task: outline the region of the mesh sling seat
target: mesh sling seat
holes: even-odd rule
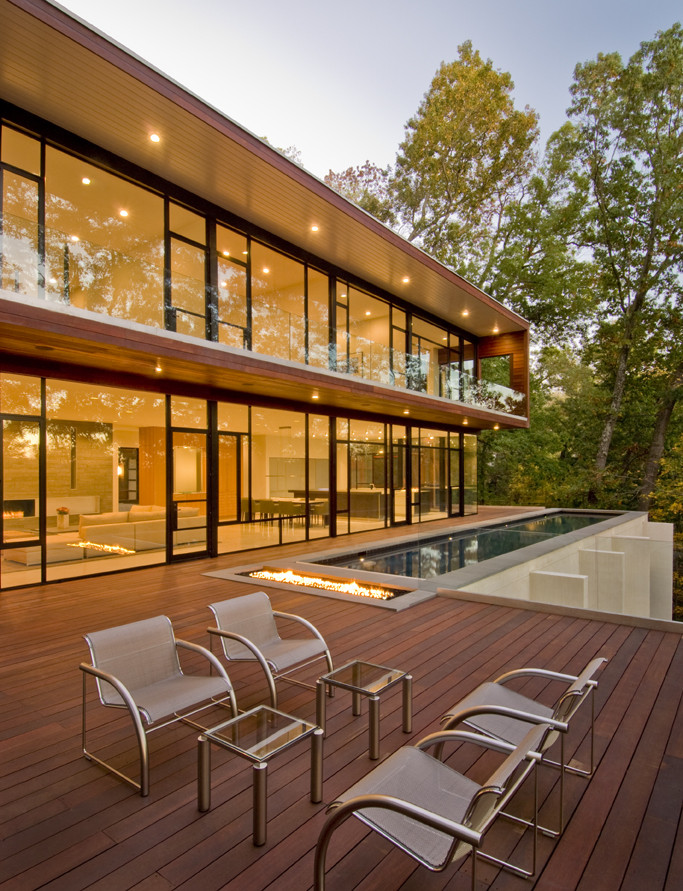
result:
[[[215,705],[229,706],[233,716],[238,715],[235,696],[227,673],[217,658],[204,647],[175,638],[170,620],[163,615],[129,624],[84,635],[91,653],[92,664],[81,663],[80,668],[83,673],[82,718],[82,747],[84,756],[110,771],[146,796],[149,792],[149,755],[147,734],[177,721],[182,721],[199,729],[206,729],[189,717]],[[86,737],[86,683],[89,676],[95,677],[100,702],[103,706],[128,710],[134,725],[138,744],[140,763],[140,778],[138,782],[88,751]],[[178,647],[206,657],[216,674],[203,676],[183,674],[178,657]]]
[[[399,749],[330,805],[331,814],[322,828],[316,848],[314,866],[314,889],[323,891],[325,884],[325,858],[333,832],[350,816],[354,816],[431,871],[441,871],[472,853],[472,890],[476,888],[476,864],[479,857],[527,878],[534,874],[536,862],[536,832],[534,828],[533,863],[530,871],[498,859],[479,851],[484,835],[506,803],[519,788],[541,757],[536,750],[547,731],[547,725],[538,723],[527,729],[519,745],[515,746],[467,731],[444,731],[431,734],[416,744]],[[481,784],[460,773],[425,751],[431,747],[464,740],[506,755],[504,760],[487,780]],[[534,786],[534,825],[536,820],[537,791]]]
[[[321,658],[326,658],[328,673],[333,670],[332,657],[324,639],[318,630],[308,621],[296,615],[274,611],[266,592],[256,592],[251,594],[209,605],[215,617],[217,627],[208,628],[209,634],[220,639],[225,658],[229,661],[258,661],[265,674],[270,693],[272,707],[277,709],[277,694],[275,681],[280,679],[314,690],[311,685],[290,677],[290,673],[303,668]],[[281,638],[276,625],[276,618],[294,621],[304,626],[313,636],[305,638]]]
[[[444,729],[453,729],[462,724],[494,738],[517,745],[528,730],[521,713],[536,715],[540,719],[553,722],[540,748],[544,764],[559,768],[560,776],[559,830],[541,827],[544,833],[553,836],[561,834],[564,828],[564,777],[566,771],[590,778],[594,770],[594,694],[598,683],[594,676],[607,660],[601,656],[590,661],[578,676],[528,667],[508,672],[490,682],[483,683],[461,701],[442,718]],[[589,770],[566,764],[564,750],[565,735],[572,717],[590,694],[591,702],[590,763]],[[524,677],[539,677],[562,682],[565,688],[552,708],[504,686],[509,682]],[[550,760],[545,753],[560,737],[560,762]]]

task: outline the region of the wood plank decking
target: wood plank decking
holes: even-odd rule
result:
[[[211,811],[199,814],[196,793],[196,732],[179,724],[151,736],[151,795],[145,799],[80,756],[80,662],[88,659],[82,633],[163,613],[172,618],[177,636],[207,645],[208,603],[254,590],[254,586],[202,576],[202,572],[246,562],[243,555],[12,591],[0,594],[0,803],[0,887],[4,889],[187,889],[245,891],[301,891],[312,886],[314,846],[329,802],[374,766],[367,756],[367,711],[354,719],[349,696],[340,691],[328,703],[328,734],[325,744],[323,805],[309,802],[309,749],[306,742],[275,758],[269,771],[268,842],[256,849],[251,840],[251,774],[246,761],[214,749]],[[570,775],[566,792],[567,829],[559,841],[540,837],[538,877],[530,883],[481,863],[478,873],[481,888],[602,891],[673,891],[683,887],[683,830],[680,819],[683,796],[683,645],[679,633],[521,609],[437,598],[398,613],[291,591],[268,589],[275,608],[302,615],[321,628],[338,666],[355,657],[403,668],[414,674],[413,734],[402,733],[400,684],[381,699],[381,756],[438,728],[439,716],[479,683],[508,669],[530,664],[575,673],[594,655],[607,656],[596,699],[596,774],[591,781]],[[335,834],[328,855],[328,891],[469,889],[471,859],[438,875],[429,873],[352,819]],[[135,763],[132,736],[126,719],[97,706],[91,690],[92,745],[106,746],[122,763]],[[530,855],[530,836],[501,820],[488,835],[486,850],[521,861]],[[247,665],[229,669],[241,709],[265,700],[263,676]],[[314,694],[281,684],[281,708],[314,721]],[[577,716],[567,741],[570,756],[585,764],[588,757],[589,708]],[[541,771],[542,817],[550,824],[557,817],[557,773]],[[463,747],[452,755],[453,766],[474,771],[485,766],[476,751]],[[553,688],[534,679],[523,689],[552,703]],[[529,812],[531,787],[518,795],[517,809]],[[289,553],[305,553],[306,545],[288,548]]]

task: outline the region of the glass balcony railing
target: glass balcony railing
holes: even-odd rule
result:
[[[38,261],[38,224],[5,212],[2,251],[0,255],[0,286],[7,291],[32,297],[43,295],[48,300],[162,329],[170,317],[177,332],[203,339],[206,335],[204,282],[178,268],[172,273],[170,311],[164,312],[164,278],[163,245],[160,239],[137,244],[134,251],[120,251],[46,227],[44,264]],[[365,380],[515,416],[526,415],[526,395],[502,384],[478,379],[456,364],[439,364],[439,348],[409,354],[351,332],[347,337],[337,337],[338,347],[330,343],[330,330],[323,320],[307,320],[301,313],[284,310],[275,300],[267,301],[257,297],[252,303],[251,341],[254,352],[331,370]],[[224,294],[212,313],[218,322],[218,341],[243,349],[248,337],[246,292],[245,288]]]

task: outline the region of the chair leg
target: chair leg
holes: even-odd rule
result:
[[[505,816],[516,822],[522,823],[527,826],[533,829],[532,858],[532,866],[531,870],[526,870],[511,863],[494,857],[491,855],[481,851],[477,852],[473,851],[474,856],[473,861],[476,860],[476,856],[518,876],[525,878],[531,878],[535,875],[537,860],[538,824],[538,767],[534,765],[534,817],[533,821],[527,821],[516,817],[512,817],[504,812],[501,812],[501,816]]]
[[[147,737],[137,708],[133,711],[128,705],[129,712],[133,721],[137,739],[140,763],[140,781],[138,782],[87,750],[86,730],[86,676],[84,672],[82,691],[82,751],[85,758],[97,764],[140,792],[141,797],[148,797],[150,784],[149,775],[149,753]]]

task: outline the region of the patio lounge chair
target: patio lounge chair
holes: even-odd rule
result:
[[[81,663],[80,668],[83,674],[82,721],[82,746],[84,757],[100,765],[140,791],[142,797],[149,794],[149,758],[147,734],[180,720],[199,729],[207,729],[189,718],[196,713],[218,704],[230,707],[233,716],[237,715],[236,699],[228,676],[218,659],[204,647],[175,638],[170,620],[163,615],[129,624],[84,635],[92,656],[92,664]],[[138,743],[140,762],[140,783],[86,750],[86,681],[89,676],[95,677],[101,704],[108,707],[127,709],[133,721]],[[178,646],[200,654],[208,659],[216,674],[211,676],[185,675],[181,670],[177,650]]]
[[[578,676],[527,667],[505,673],[493,681],[482,684],[460,702],[442,718],[444,729],[453,729],[462,724],[497,739],[517,745],[527,731],[527,726],[518,713],[535,714],[539,719],[559,722],[557,726],[551,726],[539,750],[544,755],[542,763],[560,769],[560,802],[559,831],[540,827],[544,833],[553,836],[561,834],[564,828],[564,774],[569,772],[588,777],[592,776],[594,769],[594,695],[598,682],[593,677],[607,659],[599,657],[590,662]],[[564,741],[569,722],[590,693],[591,701],[590,766],[588,770],[565,764]],[[504,686],[511,680],[525,677],[540,677],[562,682],[566,687],[552,708]],[[560,762],[551,760],[544,754],[560,736]]]
[[[208,628],[209,634],[220,638],[225,658],[229,661],[258,661],[263,669],[268,683],[272,707],[277,709],[277,694],[275,681],[281,679],[311,689],[315,687],[288,676],[292,672],[298,670],[321,658],[326,658],[328,672],[333,670],[332,657],[325,641],[319,631],[308,621],[295,615],[274,611],[266,592],[257,592],[209,605],[215,617],[217,627]],[[314,635],[307,638],[280,638],[275,618],[285,619],[300,623]]]
[[[485,833],[507,802],[516,792],[541,756],[535,751],[549,728],[546,724],[537,724],[528,729],[519,744],[515,746],[467,731],[442,731],[427,736],[415,745],[399,749],[330,805],[331,813],[321,831],[316,848],[314,867],[314,889],[323,891],[325,884],[325,857],[332,834],[352,814],[431,871],[440,871],[472,852],[472,890],[476,887],[476,858],[481,857],[524,877],[533,876],[536,864],[536,832],[534,828],[533,861],[531,872],[479,851]],[[479,784],[426,752],[429,747],[464,740],[508,756],[484,783]],[[534,824],[536,820],[537,797],[535,785],[534,800]]]

